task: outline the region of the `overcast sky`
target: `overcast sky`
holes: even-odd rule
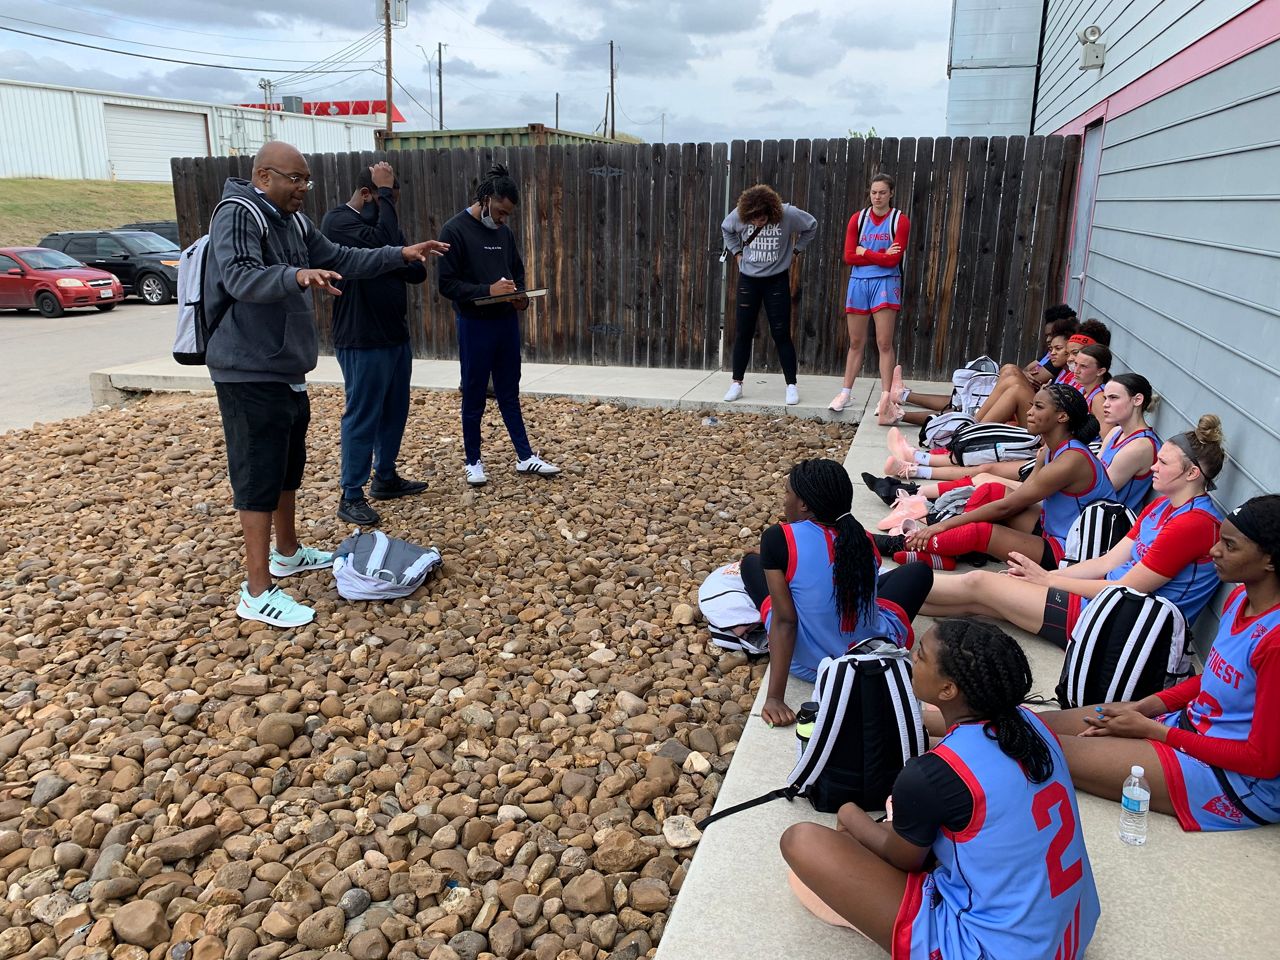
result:
[[[453,129],[554,123],[555,93],[560,91],[562,128],[591,132],[602,123],[609,80],[609,41],[614,40],[617,71],[617,130],[658,141],[664,126],[667,141],[834,137],[874,127],[881,136],[939,136],[945,129],[946,63],[950,5],[946,0],[899,0],[881,4],[799,0],[408,0],[408,26],[394,31],[393,74],[418,104],[396,87],[396,104],[409,120],[400,129],[435,128],[435,44],[444,42],[444,121]],[[283,81],[277,91],[315,99],[382,99],[382,34],[358,44],[374,27],[375,0],[276,0],[258,7],[238,0],[200,0],[194,3],[143,4],[133,0],[0,0],[0,27],[177,60],[245,66],[243,71],[168,63],[106,53],[0,30],[0,78],[205,101],[247,102],[261,99],[260,76]],[[293,77],[264,70],[304,70],[339,53],[343,56],[318,68],[362,71]]]

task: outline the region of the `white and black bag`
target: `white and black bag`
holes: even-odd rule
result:
[[[1063,709],[1111,702],[1139,700],[1184,679],[1191,674],[1191,636],[1182,613],[1170,600],[1117,585],[1104,588],[1088,605],[1073,628],[1056,694]]]
[[[390,600],[408,596],[417,590],[427,578],[443,562],[439,551],[432,547],[421,547],[398,539],[390,538],[379,530],[354,534],[341,543],[334,555],[333,569],[339,595],[349,600]]]
[[[947,447],[953,463],[963,466],[982,465],[998,462],[1026,460],[1035,457],[1041,440],[1023,428],[996,423],[975,423],[958,428]]]
[[[768,650],[768,637],[759,610],[753,602],[743,583],[740,562],[734,562],[720,567],[710,573],[699,588],[698,597],[699,609],[706,620],[714,644],[725,649],[741,651],[753,656],[765,655]]]
[[[870,810],[883,810],[896,779],[907,761],[929,749],[919,705],[912,690],[910,653],[886,639],[876,637],[863,642],[840,658],[827,658],[819,665],[814,695],[819,704],[814,729],[785,787],[712,814],[697,825],[700,830],[715,821],[774,799],[804,797],[820,812],[835,812],[848,801]]]
[[[953,389],[951,403],[952,409],[974,416],[994,391],[998,378],[999,365],[989,356],[984,355],[970,361],[963,367],[953,371],[952,379]]]
[[[921,427],[919,433],[919,445],[921,449],[930,450],[947,446],[960,428],[974,424],[975,420],[972,415],[958,411],[949,411],[930,416]]]
[[[1132,527],[1136,518],[1134,513],[1121,503],[1104,500],[1094,502],[1085,507],[1070,528],[1066,537],[1064,559],[1059,563],[1060,567],[1103,556],[1123,540]]]

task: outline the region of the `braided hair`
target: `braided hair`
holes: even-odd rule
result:
[[[1081,394],[1075,387],[1059,383],[1051,383],[1042,388],[1050,397],[1058,410],[1067,414],[1067,430],[1072,438],[1086,442],[1097,432],[1096,420],[1090,423],[1091,415],[1088,405]]]
[[[520,201],[518,187],[505,166],[496,162],[488,172],[485,178],[480,181],[475,191],[475,201],[482,204],[487,200],[493,198],[506,199],[517,205]]]
[[[853,490],[848,474],[842,465],[830,459],[811,459],[798,462],[789,473],[789,482],[795,495],[806,504],[818,523],[836,529],[837,535],[834,546],[833,580],[837,607],[840,617],[842,631],[852,632],[863,618],[869,617],[873,609],[876,587],[876,566],[873,546],[862,525],[850,512]]]
[[[998,744],[1005,755],[1018,762],[1031,783],[1044,783],[1053,773],[1053,760],[1047,743],[1020,709],[1032,686],[1032,673],[1026,655],[1016,641],[992,623],[983,620],[951,618],[936,623],[936,635],[939,653],[938,671],[954,682],[977,718],[983,721],[983,733]]]

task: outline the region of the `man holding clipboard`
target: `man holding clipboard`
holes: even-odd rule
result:
[[[562,471],[535,454],[528,440],[519,401],[521,342],[518,315],[528,307],[529,297],[545,294],[545,290],[525,290],[525,268],[508,221],[519,201],[518,188],[503,165],[495,165],[477,188],[474,202],[449,220],[441,230],[440,241],[450,243],[449,252],[439,259],[438,281],[441,294],[453,302],[458,329],[462,387],[462,423],[467,483],[476,487],[488,482],[481,456],[481,428],[491,376],[496,400],[517,456],[517,472],[550,477]]]

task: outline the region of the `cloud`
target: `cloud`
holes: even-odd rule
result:
[[[238,0],[202,0],[198,3],[182,3],[140,6],[135,0],[85,0],[79,4],[51,2],[52,6],[67,8],[65,13],[42,12],[40,19],[51,24],[58,23],[79,27],[77,20],[82,13],[101,13],[110,24],[113,17],[128,18],[117,21],[113,33],[121,34],[133,20],[210,28],[210,32],[223,36],[233,36],[264,29],[278,30],[287,35],[283,39],[322,39],[299,30],[299,24],[304,22],[369,31],[375,27],[372,4],[337,0],[276,0],[261,7]]]
[[[445,76],[460,76],[478,79],[495,79],[503,76],[499,72],[481,67],[467,60],[460,58],[445,58],[443,62]]]
[[[928,11],[921,9],[919,0],[904,0],[889,10],[875,14],[825,15],[812,11],[790,16],[779,24],[768,44],[770,58],[779,71],[799,77],[812,77],[827,70],[841,66],[849,55],[906,51],[945,35],[946,29],[938,16],[928,16]]]
[[[758,109],[770,112],[787,112],[807,110],[811,106],[794,97],[787,97],[761,104]]]
[[[773,88],[772,82],[764,77],[749,76],[736,79],[731,86],[733,90],[743,93],[766,94],[772,92]]]
[[[251,75],[202,67],[184,67],[161,73],[151,71],[130,75],[123,75],[97,68],[78,68],[54,57],[35,57],[22,51],[0,49],[0,74],[9,79],[44,84],[51,84],[175,99],[233,102],[250,102],[262,95]]]
[[[740,33],[756,28],[763,20],[765,4],[762,0],[705,0],[695,3],[684,0],[677,0],[666,5],[675,16],[678,25],[689,32],[712,36]]]

